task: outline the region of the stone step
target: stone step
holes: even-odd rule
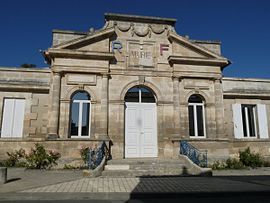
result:
[[[133,159],[129,158],[131,159],[113,159],[108,161],[107,164],[108,165],[118,165],[116,164],[123,165],[121,164],[128,165],[149,165],[166,164],[184,164],[184,160],[178,159],[145,159],[147,158],[141,159]]]
[[[130,169],[133,170],[159,170],[176,169],[181,168],[185,165],[181,164],[159,164],[143,165],[138,165],[133,164],[129,165]]]
[[[118,171],[129,170],[130,169],[130,165],[121,165],[119,164],[115,165],[117,164],[113,165],[112,164],[110,165],[105,165],[104,171],[105,170],[120,170]]]
[[[183,168],[178,168],[180,169],[175,169],[157,170],[106,170],[102,172],[102,176],[105,177],[131,177],[150,176],[176,176],[183,175]]]
[[[107,165],[105,166],[105,170],[138,170],[162,170],[176,168],[182,168],[183,166],[183,164],[164,164],[158,163],[160,164],[149,164],[145,165],[133,164],[127,165],[117,164],[113,164]]]
[[[127,159],[117,159],[109,160],[106,165],[104,171],[102,172],[102,176],[121,177],[128,177],[149,176],[160,176],[181,175],[185,175],[186,168],[184,162],[185,164],[184,160],[180,159],[171,159],[151,158],[131,158]]]

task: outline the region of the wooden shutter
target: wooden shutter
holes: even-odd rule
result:
[[[4,106],[3,115],[1,135],[2,139],[3,138],[22,137],[23,131],[23,126],[25,107],[25,100],[23,99],[4,99]]]
[[[243,138],[243,130],[242,117],[241,104],[233,104],[232,108],[233,110],[233,117],[234,131],[234,135],[236,139],[240,139]]]
[[[24,111],[25,113],[25,100],[23,99],[16,99],[14,105],[14,109],[15,109],[14,113],[13,124],[13,130],[12,137],[22,137],[23,131]]]
[[[268,132],[267,114],[266,109],[266,105],[262,104],[257,104],[257,109],[258,121],[259,133],[259,137],[265,139],[267,139],[269,137]]]
[[[4,99],[3,114],[2,120],[1,135],[2,138],[8,138],[12,137],[13,122],[14,112],[14,99]]]

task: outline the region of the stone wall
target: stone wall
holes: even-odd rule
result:
[[[18,150],[22,148],[26,150],[27,153],[30,152],[31,148],[34,148],[36,142],[37,143],[42,144],[45,148],[45,149],[49,151],[50,150],[58,152],[61,154],[61,159],[57,162],[59,163],[58,167],[63,168],[65,163],[66,164],[70,164],[74,166],[79,166],[83,164],[82,157],[81,159],[80,153],[80,149],[87,147],[96,147],[100,146],[101,142],[88,140],[79,140],[63,139],[51,141],[45,141],[41,139],[32,139],[28,138],[30,139],[18,140],[9,140],[5,139],[1,140],[0,145],[1,152],[0,155],[0,161],[8,158],[6,152],[13,152],[14,150]]]
[[[0,68],[0,112],[3,116],[4,99],[7,98],[25,99],[25,111],[23,133],[23,138],[45,138],[47,133],[48,113],[48,106],[49,84],[49,69],[26,69],[22,68],[18,69],[14,68]],[[2,123],[2,115],[0,118],[0,123]]]

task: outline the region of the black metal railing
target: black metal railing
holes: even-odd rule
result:
[[[192,145],[186,141],[182,140],[181,142],[180,140],[180,154],[182,154],[188,157],[192,162],[201,167],[207,167],[207,150],[199,150]]]
[[[98,147],[93,149],[89,147],[89,150],[87,154],[87,164],[88,168],[92,170],[98,167],[101,163],[104,157],[106,157],[106,160],[110,159],[110,154],[106,144],[104,140],[101,145]]]

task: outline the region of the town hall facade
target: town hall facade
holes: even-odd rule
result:
[[[236,154],[249,145],[252,151],[258,152],[267,158],[270,154],[269,126],[270,118],[270,80],[260,79],[226,78],[221,72],[230,65],[230,61],[221,54],[221,42],[193,40],[178,34],[175,30],[176,19],[115,14],[107,13],[105,17],[105,26],[99,30],[90,29],[89,32],[53,30],[53,45],[42,54],[50,67],[41,69],[33,68],[0,68],[0,122],[1,126],[0,145],[0,159],[4,159],[5,152],[21,148],[30,148],[36,143],[43,143],[46,147],[61,152],[63,160],[70,161],[79,157],[79,151],[82,147],[98,145],[104,141],[108,144],[112,159],[145,158],[153,157],[164,158],[177,158],[179,151],[179,142],[184,139],[201,150],[207,150],[209,161],[225,159]]]

